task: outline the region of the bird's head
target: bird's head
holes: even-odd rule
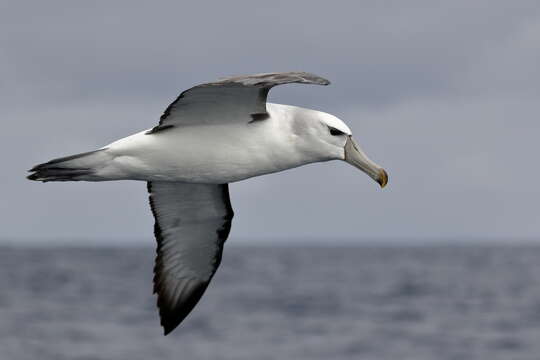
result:
[[[315,161],[343,160],[359,169],[375,180],[382,188],[388,183],[388,175],[384,169],[369,159],[357,142],[353,139],[351,130],[342,120],[330,114],[318,111],[303,109],[299,109],[295,115],[292,124],[292,131],[302,152]]]

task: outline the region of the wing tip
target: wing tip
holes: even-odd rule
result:
[[[170,301],[165,292],[159,284],[155,283],[154,293],[157,293],[157,306],[159,310],[160,324],[163,328],[164,336],[166,336],[178,327],[192,311],[203,295],[208,285],[208,282],[196,281],[192,280],[193,287],[189,290],[189,294],[185,298],[174,301]]]
[[[163,330],[163,335],[166,336],[170,334],[180,323],[180,322],[176,324],[172,325],[174,324],[163,323],[165,322],[161,321],[161,325]]]
[[[306,79],[306,83],[319,85],[326,86],[331,84],[331,82],[327,79],[312,73],[304,72],[300,72],[297,74],[301,74],[302,77]]]

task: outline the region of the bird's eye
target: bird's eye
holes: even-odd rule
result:
[[[328,126],[329,131],[332,136],[346,135],[345,134],[345,133],[335,128]]]

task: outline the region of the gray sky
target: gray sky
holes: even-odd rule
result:
[[[343,162],[316,164],[231,185],[231,195],[236,214],[231,237],[239,240],[313,238],[324,239],[362,239],[537,238],[540,234],[540,170],[538,162],[540,71],[540,5],[539,1],[364,1],[352,2],[274,1],[268,2],[242,1],[204,2],[187,5],[177,1],[134,2],[130,1],[83,2],[69,1],[26,2],[0,1],[0,103],[3,127],[1,143],[3,199],[0,205],[0,238],[16,241],[106,239],[152,243],[152,221],[143,182],[91,183],[37,183],[24,180],[26,169],[51,158],[96,149],[116,139],[155,125],[162,111],[179,92],[198,83],[230,75],[296,70],[313,72],[333,81],[330,87],[293,85],[276,88],[270,93],[270,101],[314,108],[335,114],[345,121],[370,157],[387,169],[391,181],[383,191],[366,176]]]

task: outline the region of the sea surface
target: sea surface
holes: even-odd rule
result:
[[[435,359],[540,360],[540,246],[393,246],[379,247],[366,245],[355,247],[254,247],[230,246],[225,249],[223,263],[201,302],[179,328],[167,337],[162,336],[151,285],[154,248],[70,248],[0,247],[0,360],[125,359],[133,360],[174,359],[295,359],[408,359],[412,360]]]

